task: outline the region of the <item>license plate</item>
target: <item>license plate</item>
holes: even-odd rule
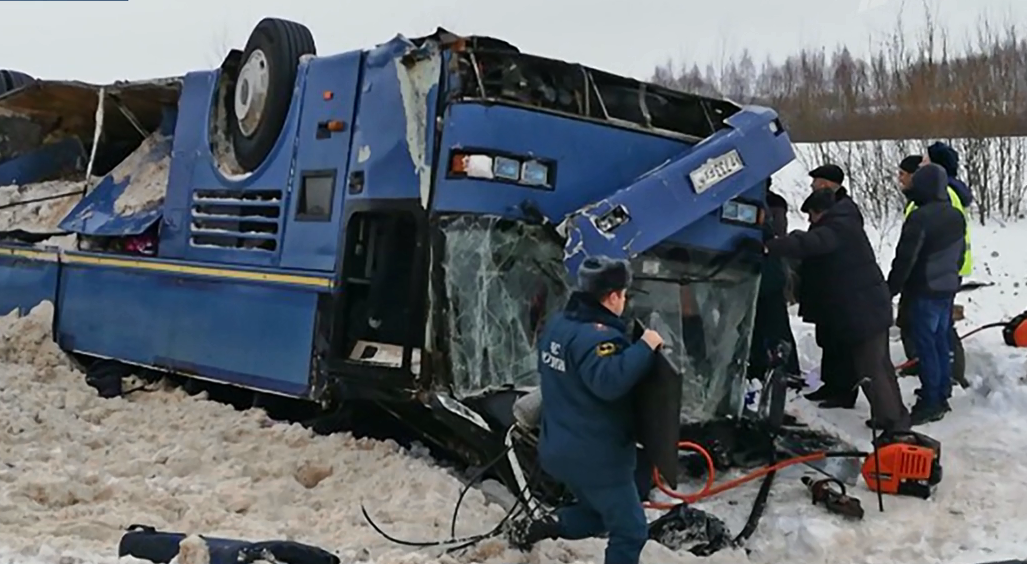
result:
[[[709,160],[689,175],[696,193],[702,193],[732,175],[742,170],[744,166],[737,150],[732,150],[725,154]]]

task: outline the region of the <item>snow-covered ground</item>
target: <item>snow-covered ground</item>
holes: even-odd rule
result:
[[[347,435],[315,436],[298,426],[275,423],[258,410],[242,412],[170,389],[109,400],[99,399],[50,340],[51,308],[44,304],[22,319],[13,314],[0,319],[0,563],[114,563],[122,528],[137,522],[167,530],[260,540],[286,538],[335,550],[347,562],[407,564],[602,562],[603,540],[546,541],[529,556],[508,549],[502,541],[492,539],[457,557],[441,556],[438,548],[416,551],[390,544],[363,523],[360,502],[387,531],[410,540],[447,538],[451,512],[462,483],[421,453],[404,450],[392,443],[355,439]],[[704,560],[650,543],[642,559],[648,564],[770,562],[875,563],[967,563],[1027,556],[1027,510],[1019,497],[1027,485],[1027,353],[1006,348],[994,330],[966,340],[967,369],[974,388],[954,391],[952,414],[922,429],[943,442],[944,480],[932,501],[886,497],[884,513],[877,513],[875,499],[862,484],[849,492],[861,498],[867,513],[862,523],[846,522],[811,505],[797,468],[780,474],[763,519],[749,546],[753,552],[725,551]],[[973,279],[996,283],[959,299],[967,306],[962,331],[1027,310],[1020,286],[1027,282],[1027,261],[1018,246],[1027,240],[1027,223],[974,228],[973,237],[976,261]],[[862,425],[869,409],[862,399],[856,410],[823,412],[799,397],[790,403],[790,410],[813,425],[832,430],[860,446],[869,446],[869,431]],[[463,503],[457,534],[487,531],[505,511],[474,490]],[[754,482],[701,504],[739,531],[758,485]],[[801,164],[795,163],[780,173],[775,186],[796,202],[809,184]],[[794,322],[804,368],[815,368],[819,354],[808,326]],[[908,378],[902,383],[909,404],[916,383]],[[886,267],[892,251],[884,244],[879,255]],[[902,359],[901,346],[894,342],[894,359]]]

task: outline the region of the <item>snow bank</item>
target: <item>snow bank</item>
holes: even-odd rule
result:
[[[113,204],[115,214],[126,216],[155,208],[162,204],[166,195],[171,159],[170,153],[161,159],[149,160],[154,152],[154,147],[168,142],[168,137],[157,132],[147,138],[132,154],[112,170],[111,175],[115,183],[119,183],[130,180],[122,193]]]
[[[381,564],[477,562],[496,564],[528,561],[527,556],[511,550],[500,539],[485,542],[458,559],[433,557],[442,550],[409,554],[409,549],[390,544],[365,524],[358,508],[362,501],[379,524],[393,535],[417,541],[447,538],[453,506],[462,486],[459,480],[424,457],[414,456],[393,443],[356,439],[349,435],[317,436],[299,426],[273,422],[260,410],[239,411],[168,388],[111,400],[99,399],[50,338],[52,306],[45,302],[20,319],[15,312],[0,320],[0,454],[0,548],[0,562],[114,562],[122,529],[132,523],[149,524],[165,530],[260,540],[283,538],[316,544],[346,557]],[[473,489],[462,504],[457,535],[472,535],[489,530],[506,513],[500,506],[488,503],[481,492]],[[603,541],[595,540],[574,543],[548,542],[540,549],[542,562],[602,561]],[[647,549],[649,563],[671,564],[697,560],[690,555],[680,556],[656,546]]]

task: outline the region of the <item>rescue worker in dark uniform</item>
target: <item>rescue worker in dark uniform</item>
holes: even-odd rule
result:
[[[579,269],[579,290],[572,293],[564,310],[549,320],[539,340],[539,366],[543,403],[538,457],[543,469],[572,493],[578,502],[556,511],[556,518],[516,522],[508,533],[511,544],[524,550],[543,538],[583,539],[609,533],[604,564],[637,564],[649,533],[635,480],[636,460],[636,439],[631,391],[654,365],[656,351],[664,341],[655,331],[646,330],[639,341],[630,343],[626,321],[621,318],[626,304],[626,291],[632,279],[628,262],[590,256]]]

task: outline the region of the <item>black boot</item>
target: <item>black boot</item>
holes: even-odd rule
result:
[[[556,520],[549,516],[538,519],[528,516],[515,519],[509,524],[505,533],[510,546],[527,553],[537,543],[543,540],[559,538],[559,526]]]
[[[835,391],[830,389],[826,386],[822,386],[812,393],[804,394],[804,398],[812,402],[817,402],[826,400],[837,394]]]
[[[941,420],[949,410],[947,407],[947,402],[940,402],[934,405],[930,405],[919,402],[912,408],[910,416],[911,420],[911,425],[918,426]]]

